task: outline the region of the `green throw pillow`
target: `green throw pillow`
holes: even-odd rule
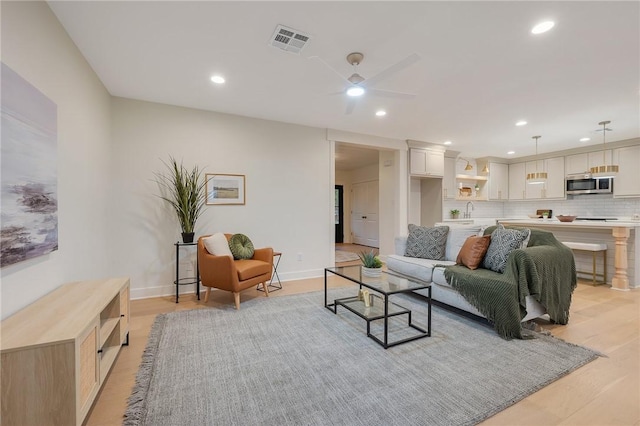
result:
[[[229,247],[235,259],[251,259],[254,254],[254,247],[250,239],[246,235],[242,234],[234,234],[229,241]]]

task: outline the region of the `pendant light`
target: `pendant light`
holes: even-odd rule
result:
[[[489,173],[488,163],[485,163],[485,164],[482,170],[480,171],[483,173]]]
[[[464,170],[466,171],[470,171],[473,170],[473,167],[467,159],[466,162],[467,160],[467,165],[466,165]]]
[[[527,184],[542,184],[546,182],[548,176],[546,172],[543,171],[539,172],[538,169],[538,158],[537,160],[538,152],[538,139],[542,136],[534,136],[531,138],[535,139],[536,145],[536,171],[533,173],[528,173],[526,177]]]
[[[605,127],[612,121],[604,121],[597,123],[602,126],[603,138],[603,163],[599,166],[591,167],[590,170],[593,176],[600,177],[613,177],[618,174],[619,170],[619,166],[611,164],[612,165],[607,165],[606,159],[605,140],[607,131],[612,131],[612,129]]]

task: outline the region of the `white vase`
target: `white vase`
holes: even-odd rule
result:
[[[380,277],[381,275],[382,269],[380,268],[370,268],[363,266],[362,267],[362,275],[370,277]]]

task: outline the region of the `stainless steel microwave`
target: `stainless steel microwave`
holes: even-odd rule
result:
[[[613,177],[594,177],[589,173],[582,174],[568,175],[565,180],[566,185],[565,187],[567,195],[592,194],[613,193]]]

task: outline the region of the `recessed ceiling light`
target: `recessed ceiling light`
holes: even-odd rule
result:
[[[445,140],[444,145],[451,145],[452,143],[452,141],[446,141]]]
[[[223,77],[218,75],[215,75],[211,77],[211,81],[214,83],[218,84],[222,84],[225,83],[225,79]]]
[[[585,142],[590,140],[590,138],[586,137],[584,137],[578,140],[581,142]]]
[[[515,151],[508,151],[507,153],[508,155],[512,155],[515,154]]]
[[[532,34],[540,34],[548,31],[554,27],[555,23],[552,21],[544,21],[534,26],[531,31]]]
[[[365,91],[362,87],[354,85],[347,90],[346,93],[348,96],[355,97],[363,95]]]
[[[527,121],[523,120],[521,120],[517,122],[514,124],[517,126],[523,126],[527,124]]]
[[[387,114],[386,111],[382,110],[378,110],[375,114],[376,116],[381,117],[386,115]]]

